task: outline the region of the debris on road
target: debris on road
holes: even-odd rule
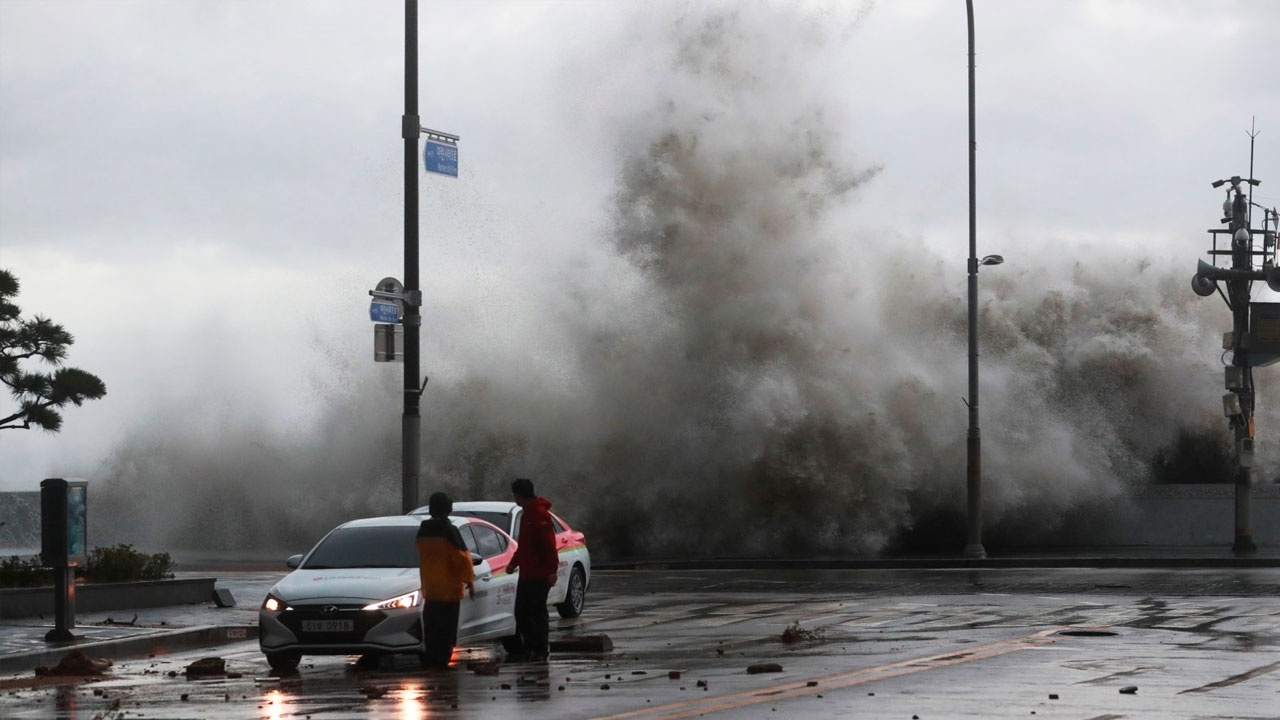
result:
[[[1048,698],[1052,700],[1056,700],[1059,699],[1059,695],[1055,693],[1048,694]]]
[[[192,678],[201,677],[221,676],[226,674],[225,659],[218,657],[202,658],[188,665],[185,670],[185,675],[188,679]]]
[[[40,676],[94,676],[104,674],[113,664],[113,660],[102,658],[91,658],[81,650],[77,649],[69,652],[52,668],[41,666],[35,667],[35,675]]]
[[[468,668],[477,675],[486,676],[495,676],[499,674],[500,670],[498,664],[493,662],[476,662],[468,664]]]
[[[596,653],[611,652],[614,647],[609,635],[597,635],[571,636],[549,641],[549,648],[551,652],[577,652]]]
[[[747,674],[756,674],[782,672],[783,670],[782,666],[777,663],[758,663],[747,666]]]
[[[111,617],[108,617],[104,622],[98,623],[98,625],[117,626],[136,626],[138,619],[138,615],[135,613],[131,621],[119,621],[115,620]]]
[[[793,644],[801,642],[815,642],[820,641],[824,638],[825,632],[822,628],[814,629],[803,629],[799,621],[795,621],[784,629],[781,636],[781,642],[788,644]]]
[[[681,672],[676,670],[668,671],[668,679],[681,679]]]
[[[1125,694],[1136,694],[1138,689],[1137,686],[1125,686],[1120,689],[1118,693]]]

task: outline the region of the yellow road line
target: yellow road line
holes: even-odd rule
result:
[[[842,672],[816,678],[790,682],[727,695],[708,697],[593,718],[592,720],[670,720],[771,702],[860,684],[997,656],[1055,642],[1053,635],[1078,626],[1061,626],[1021,637],[994,642],[957,651],[932,655],[874,667]]]

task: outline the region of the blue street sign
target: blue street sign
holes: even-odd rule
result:
[[[373,322],[380,323],[399,323],[399,309],[397,305],[393,303],[381,302],[376,300],[371,302],[370,307],[370,318]]]
[[[427,139],[424,155],[426,171],[455,178],[458,178],[458,150],[457,146]]]

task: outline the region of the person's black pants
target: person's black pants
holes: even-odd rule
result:
[[[423,662],[427,667],[440,668],[448,666],[457,638],[460,602],[426,601],[423,608],[422,620],[424,641]]]
[[[548,641],[549,627],[547,602],[550,586],[546,579],[538,580],[520,579],[517,584],[514,613],[516,622],[516,634],[519,638],[523,652],[538,657],[545,657],[549,654]]]

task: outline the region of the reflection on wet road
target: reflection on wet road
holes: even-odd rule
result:
[[[18,718],[397,718],[607,718],[611,720],[663,720],[687,717],[794,717],[1043,718],[1280,718],[1280,570],[1059,570],[761,572],[757,571],[648,571],[599,573],[583,618],[552,621],[557,635],[608,633],[616,648],[610,655],[554,655],[549,663],[507,663],[493,646],[463,648],[450,672],[426,674],[412,658],[306,657],[297,675],[273,676],[253,642],[119,663],[110,679],[55,687],[7,686],[0,695],[0,716]],[[187,663],[216,654],[239,676],[187,681],[181,673]],[[496,660],[497,675],[477,674],[467,667]],[[752,674],[746,668],[757,663],[777,663],[777,671]],[[792,644],[781,641],[789,625],[796,628]]]

